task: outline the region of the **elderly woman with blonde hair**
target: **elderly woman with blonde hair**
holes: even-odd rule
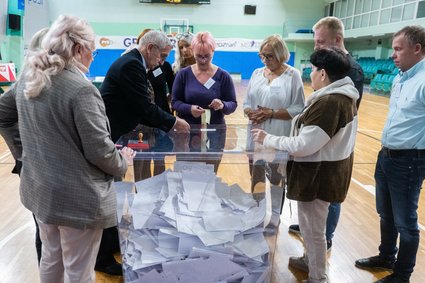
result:
[[[128,148],[118,151],[112,141],[103,101],[97,89],[84,77],[93,59],[92,53],[95,49],[95,33],[85,20],[72,16],[59,16],[42,40],[41,49],[28,54],[23,72],[17,83],[5,94],[0,97],[0,133],[15,144],[21,141],[23,150],[20,192],[22,204],[34,214],[40,228],[40,236],[43,243],[40,267],[40,282],[95,282],[94,265],[103,229],[116,225],[116,204],[115,193],[112,185],[113,177],[123,175],[127,169],[128,162],[134,157],[134,152]],[[19,124],[19,133],[12,131],[10,125]]]
[[[269,133],[280,136],[289,136],[292,118],[301,112],[304,106],[304,95],[302,79],[299,71],[287,63],[290,57],[289,50],[280,35],[272,35],[264,39],[260,47],[259,58],[265,66],[253,71],[248,85],[247,92],[243,105],[244,112],[249,120],[249,125],[255,128],[263,129]],[[265,172],[261,161],[254,164],[252,160],[249,160],[250,166],[250,172],[252,176],[252,190],[254,190],[256,183],[264,181]],[[271,180],[273,184],[278,185],[282,179],[281,174],[277,173],[278,164],[269,164],[272,171]],[[248,149],[253,145],[247,145]]]

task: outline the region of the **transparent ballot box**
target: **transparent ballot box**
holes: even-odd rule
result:
[[[117,194],[117,211],[121,249],[125,282],[157,283],[162,282],[272,282],[273,257],[277,230],[280,220],[280,214],[284,190],[284,172],[288,156],[286,152],[271,150],[252,142],[249,128],[245,125],[192,126],[190,134],[166,133],[160,130],[146,127],[140,127],[118,141],[117,147],[127,146],[136,150],[137,154],[123,181],[115,183]]]

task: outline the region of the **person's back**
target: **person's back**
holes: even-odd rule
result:
[[[364,73],[362,68],[358,62],[354,60],[354,58],[349,54],[346,55],[348,56],[350,63],[350,67],[351,67],[347,75],[353,82],[355,86],[355,87],[359,93],[359,97],[356,102],[356,106],[358,110],[359,109],[361,101],[363,95],[364,79]]]
[[[112,176],[122,176],[127,169],[127,162],[135,156],[133,150],[124,147],[119,153],[111,139],[103,102],[97,89],[86,80],[85,75],[94,58],[95,34],[87,22],[77,17],[61,15],[53,24],[43,40],[41,49],[29,52],[20,79],[5,95],[0,96],[0,127],[2,135],[6,135],[8,141],[12,136],[14,145],[22,144],[22,153],[23,165],[21,173],[20,194],[22,203],[33,213],[38,224],[43,245],[39,273],[41,282],[94,282],[95,278],[94,269],[95,259],[103,229],[116,224],[116,208],[115,193],[112,187]],[[11,123],[19,123],[19,131],[14,132],[6,131]]]
[[[81,73],[75,69],[70,69],[52,77],[52,87],[44,89],[36,99],[27,99],[23,94],[25,80],[18,82],[16,99],[19,115],[19,127],[23,146],[26,150],[23,155],[23,171],[21,175],[21,191],[23,204],[32,211],[41,220],[47,223],[53,223],[83,227],[108,226],[114,225],[115,196],[111,186],[105,188],[105,180],[111,182],[114,172],[110,169],[109,176],[96,165],[97,160],[88,161],[96,156],[90,156],[93,150],[103,150],[103,136],[93,137],[89,140],[78,138],[81,127],[88,129],[93,125],[86,125],[78,121],[85,122],[85,113],[94,107],[93,102],[100,108],[104,109],[100,95],[95,87],[88,81],[83,78]],[[87,212],[87,207],[97,207],[98,203],[92,201],[102,198],[103,210],[105,215],[99,214],[99,208]],[[90,172],[95,178],[90,179],[84,178],[86,172]],[[45,199],[55,198],[55,202],[43,202],[40,198]],[[76,189],[84,193],[85,197],[75,192]],[[37,182],[40,178],[44,182]],[[65,215],[62,211],[69,211]],[[49,155],[44,151],[49,150]],[[86,154],[81,154],[83,149]],[[75,198],[75,202],[69,201]]]

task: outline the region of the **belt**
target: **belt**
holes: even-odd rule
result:
[[[385,147],[382,147],[381,152],[383,155],[391,158],[404,157],[408,157],[425,158],[425,149],[407,149],[397,150],[389,149]]]

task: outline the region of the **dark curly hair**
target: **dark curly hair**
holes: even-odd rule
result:
[[[328,48],[324,48],[316,50],[311,54],[310,59],[311,64],[319,70],[324,69],[326,72],[331,82],[333,82],[343,78],[347,75],[350,69],[350,62],[347,55],[339,49],[334,47],[330,47]]]

